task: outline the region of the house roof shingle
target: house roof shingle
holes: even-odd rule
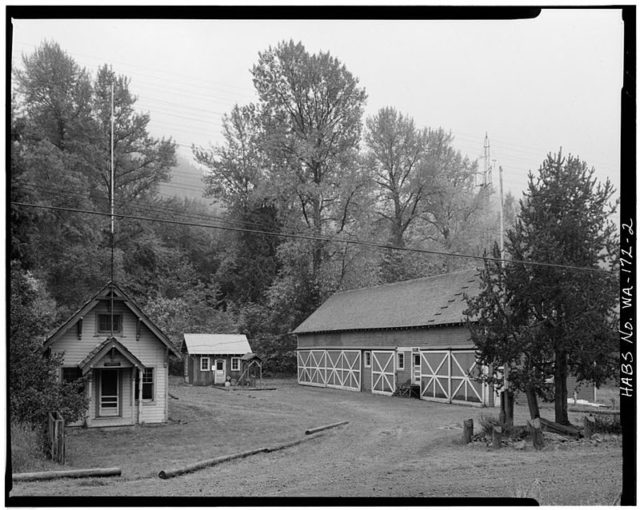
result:
[[[463,313],[467,306],[463,295],[474,296],[479,292],[479,282],[476,269],[469,270],[400,282],[368,288],[346,291],[334,294],[294,330],[294,334],[356,330],[387,329],[413,327],[424,327],[463,323],[465,319]]]

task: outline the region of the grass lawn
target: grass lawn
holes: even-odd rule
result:
[[[10,496],[190,496],[259,498],[273,496],[443,497],[448,496],[481,497],[535,496],[542,504],[612,504],[621,488],[621,443],[618,436],[607,437],[599,443],[586,441],[558,443],[550,440],[543,451],[535,451],[529,444],[522,449],[504,448],[494,451],[482,443],[461,444],[462,421],[471,417],[478,432],[482,415],[498,415],[498,410],[303,386],[292,380],[274,380],[275,391],[226,391],[209,387],[192,387],[173,380],[169,392],[178,399],[171,399],[169,424],[102,429],[70,429],[67,442],[68,468],[121,467],[120,478],[64,480],[15,483]],[[305,429],[348,420],[349,424],[323,432],[317,439],[278,452],[255,455],[166,480],[159,479],[158,472],[211,458],[304,438]],[[516,423],[527,421],[526,405],[517,404]],[[542,408],[543,416],[552,420],[553,409]]]

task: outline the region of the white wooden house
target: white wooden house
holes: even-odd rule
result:
[[[180,353],[166,336],[151,321],[117,284],[109,282],[64,323],[45,339],[44,347],[54,353],[63,353],[63,364],[60,375],[61,380],[73,380],[80,377],[86,377],[84,391],[90,402],[89,408],[84,420],[80,422],[90,427],[101,427],[165,422],[168,418],[168,363],[170,353],[180,357]]]

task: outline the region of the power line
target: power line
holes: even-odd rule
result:
[[[195,223],[164,219],[159,219],[132,215],[117,214],[113,216],[123,219],[130,219],[195,227],[209,228],[243,232],[278,237],[359,245],[379,249],[413,252],[435,255],[498,262],[548,267],[589,272],[610,273],[609,271],[602,269],[532,261],[509,259],[444,252],[417,248],[397,247],[359,240],[347,239],[340,239],[307,235],[267,231],[237,227]],[[48,206],[18,202],[11,202],[12,205],[37,208],[103,216],[110,216],[109,213],[71,208]]]

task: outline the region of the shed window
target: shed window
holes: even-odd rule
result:
[[[397,355],[397,370],[404,370],[404,353],[402,352],[398,352]]]
[[[364,354],[364,367],[371,367],[371,353],[370,351],[366,351]]]
[[[112,329],[112,317],[113,319],[113,333],[121,333],[122,329],[122,314],[106,314],[98,314],[98,333],[101,334],[107,333],[111,333]]]
[[[201,357],[200,360],[200,370],[203,371],[209,371],[210,369],[210,358],[208,357]]]
[[[239,371],[240,369],[240,358],[234,357],[235,358],[231,358],[231,371]]]

